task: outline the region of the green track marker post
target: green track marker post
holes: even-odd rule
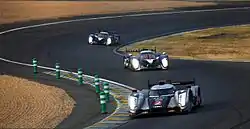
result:
[[[60,79],[60,67],[59,63],[57,63],[55,64],[56,72],[56,79]]]
[[[33,73],[36,74],[38,73],[37,68],[37,59],[35,58],[32,59],[33,69]]]
[[[100,81],[98,77],[98,75],[95,75],[94,81],[94,85],[96,90],[96,93],[100,93]]]
[[[102,92],[100,93],[100,97],[101,111],[102,115],[103,114],[107,113],[106,108],[106,99],[105,94],[106,93]]]
[[[78,71],[78,81],[79,85],[82,85],[83,83],[83,76],[82,75],[83,73],[81,68],[79,68]]]
[[[106,102],[109,102],[109,83],[108,82],[104,82],[103,85],[104,92],[106,97]]]

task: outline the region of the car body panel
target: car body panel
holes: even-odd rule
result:
[[[197,107],[201,105],[201,100],[200,102],[197,98],[201,99],[200,88],[199,86],[194,83],[194,81],[189,81],[189,82],[182,83],[184,82],[178,83],[180,84],[170,82],[170,83],[165,82],[164,84],[155,84],[148,89],[144,89],[140,91],[133,91],[128,97],[129,112],[131,116],[135,116],[144,112],[151,113],[160,112],[168,112],[172,111],[177,112],[189,112],[194,108],[192,107]]]

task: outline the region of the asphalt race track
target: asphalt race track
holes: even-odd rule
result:
[[[7,34],[0,36],[0,56],[9,59],[24,62],[31,62],[31,57],[36,57],[42,65],[54,67],[56,61],[60,62],[62,68],[75,71],[78,67],[82,67],[85,73],[91,75],[98,73],[101,77],[123,83],[139,89],[147,88],[147,80],[156,81],[160,79],[165,79],[186,80],[195,77],[203,92],[204,102],[203,107],[188,115],[167,115],[144,117],[131,121],[120,128],[136,129],[140,128],[149,129],[183,129],[216,129],[220,128],[224,129],[233,128],[249,128],[250,112],[250,86],[250,67],[248,63],[211,62],[176,60],[171,60],[171,68],[167,71],[155,71],[133,72],[123,69],[122,58],[112,52],[115,47],[97,46],[91,46],[87,44],[87,38],[89,33],[94,32],[98,29],[114,30],[118,32],[121,36],[123,43],[130,43],[134,41],[151,37],[184,31],[215,26],[220,26],[236,24],[244,24],[250,22],[250,9],[241,9],[237,10],[201,12],[185,13],[177,14],[119,18],[77,22],[24,30]]]

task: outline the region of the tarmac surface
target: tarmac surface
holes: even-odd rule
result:
[[[134,17],[127,17],[112,19],[107,19],[77,22],[49,26],[38,28],[29,29],[2,35],[0,37],[0,53],[1,57],[23,62],[30,62],[33,57],[37,58],[40,65],[49,66],[54,67],[55,62],[60,62],[62,68],[75,71],[77,68],[82,67],[85,74],[93,75],[97,73],[103,78],[120,82],[139,89],[147,88],[147,80],[156,81],[163,79],[188,80],[195,77],[197,82],[201,87],[204,99],[204,106],[193,113],[187,115],[155,116],[145,117],[129,121],[129,122],[121,127],[132,129],[142,128],[146,129],[150,128],[159,129],[167,128],[180,129],[184,128],[187,129],[204,129],[217,128],[221,129],[236,128],[249,128],[250,124],[248,122],[250,118],[250,104],[249,83],[250,67],[248,63],[219,62],[205,61],[171,60],[170,69],[166,71],[153,71],[133,72],[123,69],[123,65],[122,58],[112,52],[115,47],[97,46],[91,46],[87,44],[87,39],[89,34],[100,29],[117,31],[121,36],[123,44],[128,44],[134,41],[190,30],[212,27],[229,25],[250,23],[250,9],[238,9],[236,10],[212,11],[204,12],[200,11],[187,13]],[[3,65],[5,72],[13,67],[1,64],[1,70]],[[76,121],[78,117],[71,117],[71,121]],[[21,74],[24,68],[19,69]],[[77,112],[79,113],[83,111],[83,110]]]

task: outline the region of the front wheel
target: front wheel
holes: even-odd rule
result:
[[[192,108],[192,102],[188,102],[188,103],[185,109],[183,109],[182,113],[187,114],[191,112]]]
[[[132,113],[129,113],[129,117],[131,120],[136,118],[136,114]]]

